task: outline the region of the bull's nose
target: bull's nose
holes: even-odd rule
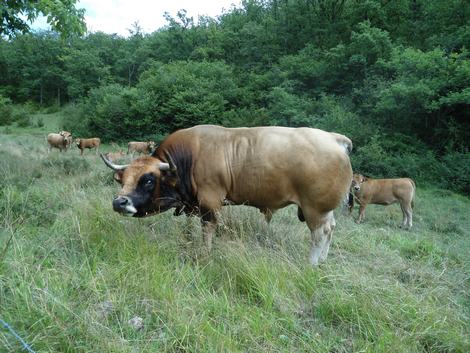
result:
[[[354,189],[358,191],[360,190],[360,186],[355,186]]]
[[[130,199],[126,196],[119,196],[115,198],[112,203],[113,205],[113,209],[118,212],[123,212],[126,208],[127,206],[131,204],[131,203]]]

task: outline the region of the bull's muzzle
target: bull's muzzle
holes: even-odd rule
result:
[[[112,201],[114,211],[121,213],[125,215],[132,216],[137,213],[137,210],[133,204],[132,200],[129,197],[125,196],[118,196]]]
[[[358,191],[360,190],[360,185],[355,185],[354,188],[357,192]]]

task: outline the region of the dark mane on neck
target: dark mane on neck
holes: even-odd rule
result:
[[[192,187],[191,178],[193,159],[190,149],[181,144],[173,144],[169,145],[167,145],[158,147],[152,155],[162,161],[169,163],[166,154],[169,154],[176,165],[179,182],[175,189],[181,197],[183,203],[189,206],[197,206],[197,200]]]

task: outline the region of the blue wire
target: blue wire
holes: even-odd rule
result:
[[[35,353],[25,341],[16,333],[10,325],[1,319],[0,318],[0,322],[11,332],[11,334],[21,342],[24,348],[25,349],[29,352],[31,353]]]

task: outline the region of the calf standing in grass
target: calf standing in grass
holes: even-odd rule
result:
[[[75,142],[77,146],[80,149],[81,153],[79,154],[83,155],[83,150],[86,148],[93,149],[91,148],[96,148],[96,150],[97,154],[99,149],[100,143],[100,139],[98,138],[91,138],[85,139],[81,138],[77,138],[75,141]]]
[[[393,203],[399,202],[403,213],[403,220],[402,227],[409,229],[412,227],[412,211],[413,203],[416,187],[414,181],[409,178],[387,179],[374,179],[358,174],[354,174],[351,187],[351,192],[354,196],[349,200],[350,212],[352,212],[352,207],[354,203],[354,198],[360,204],[359,215],[356,223],[360,223],[364,218],[366,205],[370,204],[389,205]]]

